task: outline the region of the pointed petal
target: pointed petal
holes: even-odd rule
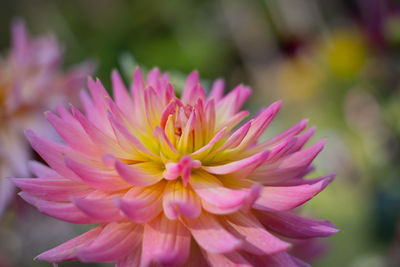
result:
[[[306,128],[308,123],[308,119],[303,119],[288,129],[276,136],[272,138],[271,138],[264,142],[256,146],[261,150],[264,150],[269,149],[274,146],[278,144],[284,140],[295,136]]]
[[[155,184],[162,179],[163,175],[162,176],[163,171],[160,164],[152,162],[146,162],[129,165],[117,160],[115,163],[115,168],[122,179],[129,183],[133,185],[140,186],[147,186]]]
[[[210,141],[208,144],[202,147],[196,151],[191,154],[191,155],[194,159],[198,159],[202,158],[206,155],[213,149],[214,145],[224,137],[226,133],[227,128],[223,128],[217,133],[215,135]]]
[[[69,148],[60,144],[39,138],[36,134],[31,131],[27,131],[26,134],[28,140],[35,151],[48,163],[50,167],[62,176],[76,181],[82,181],[79,177],[65,165],[63,156],[69,149]]]
[[[290,210],[297,207],[306,202],[312,198],[324,189],[333,179],[335,175],[331,173],[331,175],[323,177],[313,184],[306,184],[294,186],[265,186],[262,191],[261,195],[254,204],[254,208],[268,211],[269,210],[283,211]]]
[[[203,254],[206,259],[211,266],[215,266],[234,267],[252,267],[253,265],[249,262],[237,252],[235,251],[228,253],[222,254],[210,253],[206,251],[202,250]]]
[[[261,136],[272,121],[279,110],[281,106],[281,102],[279,101],[272,104],[253,119],[252,122],[251,126],[247,134],[237,148],[237,150],[239,150],[243,149],[256,142],[260,136]]]
[[[86,224],[90,224],[97,223],[98,221],[89,217],[78,209],[73,203],[67,202],[56,202],[44,200],[37,197],[29,193],[25,192],[20,192],[19,194],[25,201],[34,206],[41,212],[48,215],[60,220],[66,221],[71,223]]]
[[[240,144],[245,136],[246,136],[251,125],[251,121],[248,122],[244,124],[240,127],[232,134],[230,136],[224,144],[218,149],[214,152],[216,153],[220,152],[226,149],[234,148]]]
[[[122,180],[116,172],[98,168],[85,164],[80,163],[66,156],[64,159],[66,166],[72,170],[76,174],[80,177],[83,182],[92,187],[98,189],[108,191],[114,191],[124,189],[131,187],[131,185]]]
[[[125,257],[139,245],[142,238],[143,226],[128,221],[126,222],[115,222],[107,224],[99,235],[89,245],[78,248],[78,255],[80,260],[86,262],[94,261],[99,262],[115,261]]]
[[[226,222],[228,230],[233,234],[239,238],[243,240],[242,248],[252,254],[261,255],[272,254],[286,250],[290,248],[290,244],[279,239],[272,234],[265,230],[262,224],[250,213],[245,214],[240,212],[236,212],[236,213],[229,215]]]
[[[118,71],[114,69],[111,76],[113,92],[113,96],[117,105],[123,112],[126,116],[130,116],[130,115],[134,114],[134,108],[133,102],[123,81]]]
[[[154,128],[153,133],[154,138],[159,142],[161,152],[166,156],[172,159],[176,159],[179,157],[179,153],[178,152],[172,144],[166,134],[164,130],[158,126]]]
[[[125,215],[135,222],[140,223],[144,223],[149,221],[157,216],[162,210],[162,196],[164,191],[165,183],[161,182],[155,185],[147,187],[134,187],[128,191],[124,197],[117,202],[118,206]]]
[[[95,155],[99,153],[99,151],[88,136],[84,130],[78,122],[72,123],[61,119],[51,112],[46,112],[46,118],[52,125],[57,132],[70,147],[74,149],[78,150],[89,155]]]
[[[213,84],[209,94],[208,99],[213,99],[218,102],[223,96],[224,91],[225,83],[223,79],[217,79]]]
[[[190,103],[192,99],[191,98],[192,92],[195,88],[196,86],[199,82],[199,73],[196,71],[192,71],[194,72],[190,73],[186,81],[186,83],[184,87],[181,99],[183,103]]]
[[[126,257],[117,261],[116,266],[117,267],[129,267],[140,266],[141,256],[141,248],[138,248],[134,249],[132,253],[131,253]]]
[[[165,216],[169,219],[173,220],[177,219],[181,215],[186,217],[195,218],[200,216],[201,210],[201,202],[199,198],[193,191],[190,187],[184,187],[180,180],[168,181],[166,189],[163,195],[163,207]]]
[[[103,222],[111,222],[120,220],[125,217],[120,215],[120,210],[115,204],[113,198],[100,198],[94,199],[92,198],[74,197],[71,199],[75,206],[80,210],[90,217]]]
[[[78,258],[77,253],[77,249],[84,246],[93,240],[99,235],[103,228],[103,226],[97,226],[87,232],[64,243],[54,248],[42,253],[36,257],[36,259],[43,260],[55,263],[71,260],[77,260]]]
[[[112,154],[117,157],[129,158],[129,153],[123,150],[115,140],[99,129],[93,124],[76,108],[72,107],[72,111],[74,116],[80,123],[85,130],[88,135],[94,143],[104,151],[104,152]],[[108,122],[107,118],[104,120]],[[111,124],[110,127],[111,129]]]
[[[79,183],[71,180],[59,177],[54,178],[50,177],[44,178],[11,178],[10,180],[18,187],[22,190],[35,196],[46,200],[59,201],[69,201],[71,196],[83,196],[93,191],[93,190],[83,183]]]
[[[49,177],[61,177],[57,172],[45,165],[37,161],[30,161],[29,164],[29,168],[32,173],[36,176],[40,178]]]
[[[152,262],[164,266],[178,266],[186,262],[190,252],[190,246],[191,236],[189,231],[184,227],[180,221],[176,220],[172,221],[161,215],[145,225],[144,232],[142,250],[142,259],[141,266],[149,266]]]
[[[203,169],[210,173],[219,175],[234,174],[235,178],[242,179],[246,178],[249,174],[264,162],[268,159],[270,151],[265,151],[254,155],[247,158],[236,161],[222,165],[212,166],[202,166]]]
[[[338,231],[329,221],[306,219],[289,212],[264,212],[259,214],[258,218],[263,225],[268,228],[284,236],[301,239],[303,238],[326,237],[338,232]]]
[[[279,183],[283,181],[297,177],[300,174],[304,173],[309,166],[313,160],[323,148],[325,143],[325,139],[324,139],[311,146],[302,150],[289,155],[271,164],[264,164],[258,168],[250,175],[249,179],[262,182],[264,184],[272,184]]]
[[[189,183],[197,194],[204,200],[221,209],[230,209],[236,207],[241,207],[245,202],[248,193],[244,190],[234,190],[224,187],[222,183],[214,176],[204,171],[197,171],[192,173]]]
[[[219,224],[215,217],[204,212],[197,218],[183,218],[184,223],[189,230],[200,247],[207,251],[211,253],[227,253],[235,250],[241,246],[241,241],[236,238]]]

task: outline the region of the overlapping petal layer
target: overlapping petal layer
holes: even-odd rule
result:
[[[82,93],[84,113],[73,107],[70,112],[61,107],[46,116],[66,143],[61,144],[43,139],[31,132],[27,134],[33,147],[51,167],[33,164],[33,170],[39,178],[12,179],[14,183],[23,190],[21,196],[41,211],[59,219],[75,223],[98,224],[94,229],[38,256],[38,258],[56,263],[65,260],[98,261],[116,261],[118,266],[191,266],[195,258],[199,266],[304,266],[304,262],[290,256],[291,240],[328,236],[338,231],[329,222],[302,218],[291,211],[317,195],[332,181],[333,175],[308,180],[304,179],[314,158],[323,148],[324,140],[303,148],[315,129],[304,131],[308,120],[303,120],[279,135],[261,143],[256,143],[279,110],[281,102],[274,103],[246,123],[240,124],[249,112],[239,110],[250,94],[250,88],[239,86],[223,97],[223,82],[217,80],[207,98],[199,82],[197,71],[189,75],[181,99],[176,96],[167,76],[156,69],[149,72],[146,83],[139,68],[133,74],[134,81],[129,93],[116,70],[112,74],[114,102],[99,81],[89,80],[90,97],[86,92]]]

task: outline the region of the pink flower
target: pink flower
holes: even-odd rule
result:
[[[23,135],[23,131],[27,128],[34,128],[39,129],[43,128],[41,121],[43,111],[52,107],[56,103],[77,96],[79,91],[83,86],[87,76],[92,72],[93,67],[89,64],[83,64],[65,73],[60,70],[62,56],[59,45],[53,36],[46,36],[30,39],[22,21],[16,21],[12,27],[12,47],[7,56],[0,59],[0,178],[0,217],[14,192],[14,186],[4,177],[28,175],[27,162],[30,156],[29,147]]]
[[[181,97],[177,98],[166,74],[154,68],[148,75],[146,84],[138,67],[129,94],[117,72],[112,73],[114,101],[110,98],[100,81],[88,80],[91,97],[84,91],[81,96],[84,108],[84,114],[73,106],[71,112],[62,107],[57,108],[57,115],[50,112],[46,114],[48,120],[64,140],[65,145],[36,136],[31,130],[27,134],[32,146],[51,167],[36,163],[32,165],[32,171],[40,178],[12,179],[22,190],[20,196],[44,213],[64,221],[81,224],[99,224],[91,230],[59,246],[41,254],[36,258],[56,263],[68,260],[80,260],[86,262],[100,262],[117,261],[116,266],[148,266],[152,264],[164,266],[303,266],[304,262],[288,254],[291,245],[288,240],[330,236],[338,230],[328,221],[306,219],[295,215],[292,210],[306,202],[325,188],[333,180],[333,175],[307,180],[303,178],[311,169],[310,164],[324,146],[324,139],[306,148],[302,148],[314,132],[314,127],[304,131],[308,120],[303,120],[280,134],[263,142],[257,142],[280,108],[280,102],[274,103],[245,124],[237,125],[250,113],[239,110],[250,94],[250,88],[240,85],[223,97],[224,83],[220,80],[215,82],[208,97],[199,83],[198,72],[189,75]]]

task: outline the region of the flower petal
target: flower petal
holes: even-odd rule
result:
[[[265,230],[263,225],[250,213],[244,214],[240,212],[237,212],[228,216],[226,221],[227,229],[236,236],[241,239],[243,239],[243,243],[242,248],[247,251],[253,254],[261,255],[268,254],[272,254],[286,250],[290,248],[290,244],[279,239],[272,234]]]
[[[264,184],[273,184],[280,183],[289,179],[294,178],[303,173],[309,166],[313,160],[317,155],[323,148],[325,143],[325,139],[324,139],[302,150],[289,155],[271,164],[262,164],[259,168],[255,169],[253,173],[249,176],[249,179],[260,182]]]
[[[114,69],[111,76],[113,92],[113,96],[117,105],[123,112],[126,116],[129,116],[130,114],[134,114],[134,108],[133,102],[123,81],[118,71]]]
[[[163,171],[158,163],[152,162],[146,162],[129,165],[117,160],[115,163],[115,168],[122,179],[129,183],[133,185],[140,186],[147,186],[155,184],[162,179],[163,175],[162,176]]]
[[[127,183],[123,180],[120,177],[115,171],[111,171],[91,166],[87,164],[83,164],[76,161],[66,156],[64,159],[66,166],[72,170],[76,174],[80,177],[83,182],[89,185],[94,188],[107,191],[114,191],[129,188],[131,185]]]
[[[181,181],[177,180],[169,181],[166,187],[166,189],[163,195],[163,207],[165,216],[169,219],[173,220],[177,219],[181,215],[186,217],[195,218],[200,216],[201,210],[201,202],[199,198],[193,191],[190,187],[184,187]]]
[[[29,193],[35,196],[46,200],[59,201],[69,201],[71,196],[83,196],[93,191],[93,189],[89,188],[87,185],[67,179],[59,177],[54,178],[50,177],[44,178],[11,178],[10,180],[18,187],[25,192]]]
[[[312,198],[324,189],[329,183],[333,181],[334,174],[327,176],[323,177],[316,182],[312,184],[306,184],[294,186],[265,186],[262,191],[260,196],[255,203],[253,207],[257,209],[266,210],[284,211],[293,209],[302,204],[306,202]]]
[[[115,222],[107,224],[101,232],[89,245],[78,248],[78,255],[80,260],[86,262],[94,261],[99,262],[115,261],[125,257],[139,245],[142,238],[143,226],[128,221],[126,222]]]
[[[72,121],[67,121],[60,118],[51,112],[45,112],[46,118],[52,125],[57,132],[70,147],[77,150],[90,155],[96,155],[99,151],[92,141],[88,136],[80,124],[76,120],[74,124]]]
[[[227,253],[233,251],[241,246],[242,241],[235,237],[220,225],[214,216],[208,214],[204,212],[197,218],[183,218],[184,223],[189,230],[200,247],[211,253]]]
[[[43,260],[51,262],[56,263],[63,261],[74,260],[78,259],[77,249],[84,246],[96,238],[100,233],[103,229],[103,226],[97,226],[89,231],[62,244],[58,246],[40,254],[35,259]]]
[[[83,212],[90,217],[103,222],[111,222],[120,220],[124,218],[124,217],[120,215],[120,210],[115,204],[113,198],[90,198],[76,197],[72,197],[71,200],[77,208]]]
[[[115,267],[127,267],[140,266],[141,256],[141,249],[139,248],[137,248],[133,250],[133,252],[126,257],[118,260]]]
[[[209,94],[208,99],[213,99],[218,102],[223,96],[224,91],[225,83],[223,79],[217,79],[213,84]]]
[[[196,171],[191,173],[191,177],[189,182],[192,187],[197,194],[204,200],[221,209],[230,209],[236,207],[241,207],[245,201],[247,196],[248,192],[244,190],[234,190],[224,187],[222,183],[214,176],[204,171]]]
[[[329,221],[306,219],[289,212],[263,212],[258,214],[258,218],[263,225],[268,228],[284,236],[301,239],[304,238],[327,237],[339,231]]]
[[[213,174],[222,175],[230,174],[234,173],[235,178],[245,179],[248,175],[265,161],[268,159],[270,151],[264,151],[250,157],[229,163],[223,165],[211,166],[202,166],[203,169],[208,172]]]
[[[32,131],[27,130],[26,135],[31,145],[36,152],[48,163],[50,167],[62,176],[76,181],[82,181],[79,177],[65,165],[63,155],[69,151],[69,148],[63,145],[43,139],[39,137]]]
[[[134,187],[128,191],[124,197],[117,202],[118,206],[124,214],[132,220],[138,223],[144,223],[149,221],[157,216],[162,210],[162,195],[164,191],[165,183],[161,182],[155,185],[147,187]]]
[[[97,223],[98,221],[88,216],[78,209],[73,203],[67,202],[56,202],[44,200],[37,197],[29,193],[25,192],[20,192],[19,194],[25,201],[34,206],[41,212],[60,220],[66,221],[71,223],[86,224],[90,224]]]
[[[141,266],[148,266],[152,263],[158,264],[161,266],[178,266],[186,262],[190,252],[190,246],[191,236],[189,232],[180,221],[176,220],[172,221],[161,215],[145,225],[144,229],[142,251],[142,257]]]
[[[228,253],[223,254],[211,253],[208,252],[203,250],[203,254],[206,259],[211,266],[215,266],[234,267],[253,267],[253,265],[249,262],[237,252],[235,251]]]
[[[32,173],[37,177],[41,178],[50,177],[61,177],[57,172],[45,165],[37,161],[30,161],[29,164],[29,168]]]

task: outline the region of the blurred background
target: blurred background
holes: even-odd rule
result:
[[[55,34],[63,47],[66,66],[88,59],[96,59],[98,68],[96,74],[109,88],[111,70],[116,67],[123,73],[127,83],[136,64],[148,68],[155,66],[171,73],[178,88],[187,73],[195,69],[199,70],[205,84],[219,77],[225,77],[229,89],[242,82],[251,86],[254,91],[246,107],[253,112],[275,100],[283,99],[282,110],[267,132],[267,137],[279,132],[303,118],[310,118],[310,124],[318,127],[313,142],[324,136],[328,139],[326,147],[315,163],[317,167],[315,175],[336,171],[338,177],[330,186],[301,210],[316,217],[330,220],[342,231],[325,241],[328,251],[314,262],[314,266],[400,266],[400,3],[396,1],[372,0],[228,0],[146,1],[108,0],[85,1],[15,0],[1,1],[0,18],[0,51],[7,51],[10,45],[10,25],[16,17],[23,18],[32,36],[50,32]],[[47,263],[31,260],[37,254],[82,232],[82,228],[47,217],[16,201],[0,223],[0,258],[6,266],[51,266]],[[76,263],[63,263],[61,266],[101,266]]]

